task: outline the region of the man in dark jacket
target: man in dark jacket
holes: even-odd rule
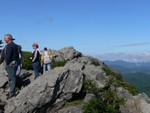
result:
[[[7,44],[4,49],[2,53],[2,58],[6,64],[6,67],[5,68],[8,74],[9,81],[10,91],[10,92],[7,99],[9,99],[15,96],[16,79],[16,73],[18,65],[19,57],[18,49],[18,45],[17,45],[13,42],[13,38],[11,34],[6,34],[4,37],[4,39]]]

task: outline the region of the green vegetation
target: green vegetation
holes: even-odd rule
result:
[[[97,60],[93,59],[91,64],[95,65],[96,66],[100,66],[100,64]]]
[[[4,47],[2,46],[3,42],[4,41],[0,40],[0,48]]]
[[[57,62],[53,61],[52,60],[51,68],[54,69],[56,67],[63,67],[66,63],[66,61]]]
[[[97,84],[95,82],[88,80],[84,80],[83,83],[83,89],[82,87],[83,91],[83,92],[87,93],[91,94],[89,93],[97,95],[97,93],[101,92],[102,89],[98,88]]]
[[[121,104],[122,105],[124,103],[124,99],[119,98],[116,93],[116,91],[111,89],[111,84],[107,83],[109,84],[104,88],[98,88],[97,84],[91,81],[84,81],[84,86],[83,84],[84,89],[86,92],[87,93],[91,93],[95,95],[96,96],[92,98],[92,99],[87,102],[83,103],[83,109],[84,113],[116,113],[119,109]]]
[[[23,69],[30,70],[34,69],[32,67],[32,63],[30,57],[32,57],[32,53],[30,52],[25,51],[24,54],[24,58]],[[56,67],[63,67],[66,63],[66,61],[57,62],[53,61],[52,60],[51,68],[54,69]]]
[[[84,103],[83,109],[84,111],[84,113],[102,113],[100,112],[99,111],[100,100],[98,100],[98,99],[94,97],[88,102]]]
[[[65,108],[72,106],[74,106],[81,105],[83,102],[83,100],[74,100],[76,101],[68,102],[66,103],[64,107]]]
[[[108,85],[104,88],[98,88],[97,84],[93,81],[85,80],[83,82],[83,86],[81,92],[79,94],[75,94],[71,100],[64,105],[64,108],[67,107],[81,105],[83,109],[84,113],[116,113],[119,109],[121,105],[125,103],[124,99],[118,97],[118,94],[117,96],[116,91],[111,89],[111,85],[112,85],[109,81]],[[86,94],[92,94],[95,96],[88,101],[86,102],[83,102],[84,98],[85,98]]]
[[[30,58],[31,56],[32,58],[32,53],[30,52],[26,52],[25,50],[24,55],[24,60],[22,68],[28,70],[32,70],[33,69],[32,66],[32,62]]]
[[[137,72],[135,73],[129,73],[123,74],[123,79],[131,84],[134,84],[132,85],[136,86],[140,93],[141,93],[145,92],[150,98],[150,73],[146,73],[142,72],[143,73]]]
[[[3,51],[2,47],[4,46],[2,46],[3,42],[4,41],[0,40],[0,46],[1,52]],[[0,64],[3,63],[2,59],[1,58],[1,54],[0,55]]]
[[[117,82],[118,86],[123,87],[123,88],[128,90],[133,96],[137,95],[139,93],[137,89],[137,88],[130,84],[124,81],[119,81]]]
[[[116,80],[122,81],[122,77],[120,73],[116,71],[115,71],[110,68],[106,66],[102,68],[104,69],[103,70],[107,75],[111,75],[111,76],[115,77]]]
[[[124,103],[124,101],[120,99],[116,98],[115,99],[115,100],[108,101],[109,99],[109,98],[102,100],[104,99],[100,99],[96,97],[94,97],[88,102],[84,103],[83,108],[84,113],[116,113],[119,109],[120,105]]]
[[[137,95],[138,93],[138,91],[135,87],[128,83],[124,81],[123,80],[123,79],[120,73],[116,72],[108,67],[106,65],[104,68],[103,66],[103,70],[107,73],[105,74],[110,75],[114,77],[115,77],[114,84],[115,82],[118,87],[122,87],[126,89],[133,95]]]

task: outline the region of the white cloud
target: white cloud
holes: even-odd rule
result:
[[[150,45],[150,42],[144,42],[142,43],[133,43],[121,45],[115,46],[116,47],[126,47],[139,46]]]
[[[108,53],[106,54],[96,55],[95,57],[101,60],[112,60],[110,61],[121,60],[131,62],[150,62],[150,53],[139,53],[133,54],[119,53]]]

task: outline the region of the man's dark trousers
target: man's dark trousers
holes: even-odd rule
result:
[[[6,70],[8,74],[9,81],[10,89],[10,95],[14,95],[15,94],[16,80],[16,73],[18,65],[17,61],[14,65],[6,65]]]

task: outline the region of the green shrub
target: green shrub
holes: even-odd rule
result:
[[[84,103],[83,108],[84,113],[99,113],[99,107],[100,101],[96,98],[95,97],[90,100],[89,101],[89,102]]]
[[[33,68],[32,66],[32,62],[30,58],[31,56],[32,58],[32,53],[30,52],[24,51],[24,58],[23,69],[30,70],[34,69]],[[66,61],[57,62],[53,61],[52,60],[51,68],[54,69],[56,67],[63,67],[66,63]]]
[[[76,101],[68,102],[66,103],[64,107],[65,108],[72,106],[74,106],[81,105],[83,101],[84,100],[74,100]]]
[[[3,62],[1,58],[0,59],[0,64],[4,63]]]
[[[98,88],[97,84],[95,82],[91,81],[86,81],[85,79],[83,86],[86,89],[84,89],[87,93],[91,93],[95,95],[96,96],[92,98],[92,99],[87,102],[83,103],[83,109],[84,113],[116,113],[119,109],[121,104],[122,105],[124,103],[124,99],[118,97],[118,94],[117,96],[116,91],[111,89],[111,84],[109,84],[104,88]]]
[[[134,96],[138,94],[138,90],[132,85],[124,81],[117,81],[118,86],[122,87],[127,90]]]
[[[22,69],[31,70],[33,70],[32,64],[32,60],[30,58],[32,57],[32,53],[27,51],[23,51],[23,55],[24,59],[23,58],[24,61],[23,62]],[[0,60],[0,65],[2,62],[0,58]]]
[[[122,77],[120,73],[116,71],[116,72],[108,67],[106,65],[104,68],[103,66],[103,71],[105,71],[106,75],[110,75],[114,77],[115,77],[116,80],[118,80],[122,81]]]
[[[98,88],[97,84],[91,80],[92,81],[88,80],[84,80],[83,83],[83,88],[82,88],[85,93],[91,93],[95,95],[98,95],[99,91],[100,93],[102,89]]]
[[[98,88],[98,86],[94,81],[84,80],[83,83],[82,92],[81,90],[80,94],[73,96],[73,99],[72,99],[64,105],[64,108],[72,106],[81,105],[82,105],[83,112],[86,113],[115,113],[119,110],[120,106],[124,103],[124,99],[118,97],[118,95],[117,95],[115,90],[111,90],[111,84],[109,84],[104,88]],[[93,94],[94,94],[94,97],[92,98],[87,102],[83,102],[84,98],[85,98],[86,94],[90,94],[88,93]],[[85,95],[83,96],[80,95]]]
[[[63,67],[66,63],[66,61],[60,61],[58,62],[52,61],[51,66],[52,70],[53,69],[56,67]]]
[[[4,43],[1,39],[0,42],[0,48],[4,47],[1,45]]]
[[[92,64],[96,66],[100,66],[100,63],[95,59],[93,59],[91,63]]]
[[[32,66],[32,62],[30,58],[31,56],[32,58],[32,54],[33,53],[29,52],[26,51],[22,53],[24,53],[24,58],[23,67],[21,68],[28,70],[32,70],[33,69]]]

